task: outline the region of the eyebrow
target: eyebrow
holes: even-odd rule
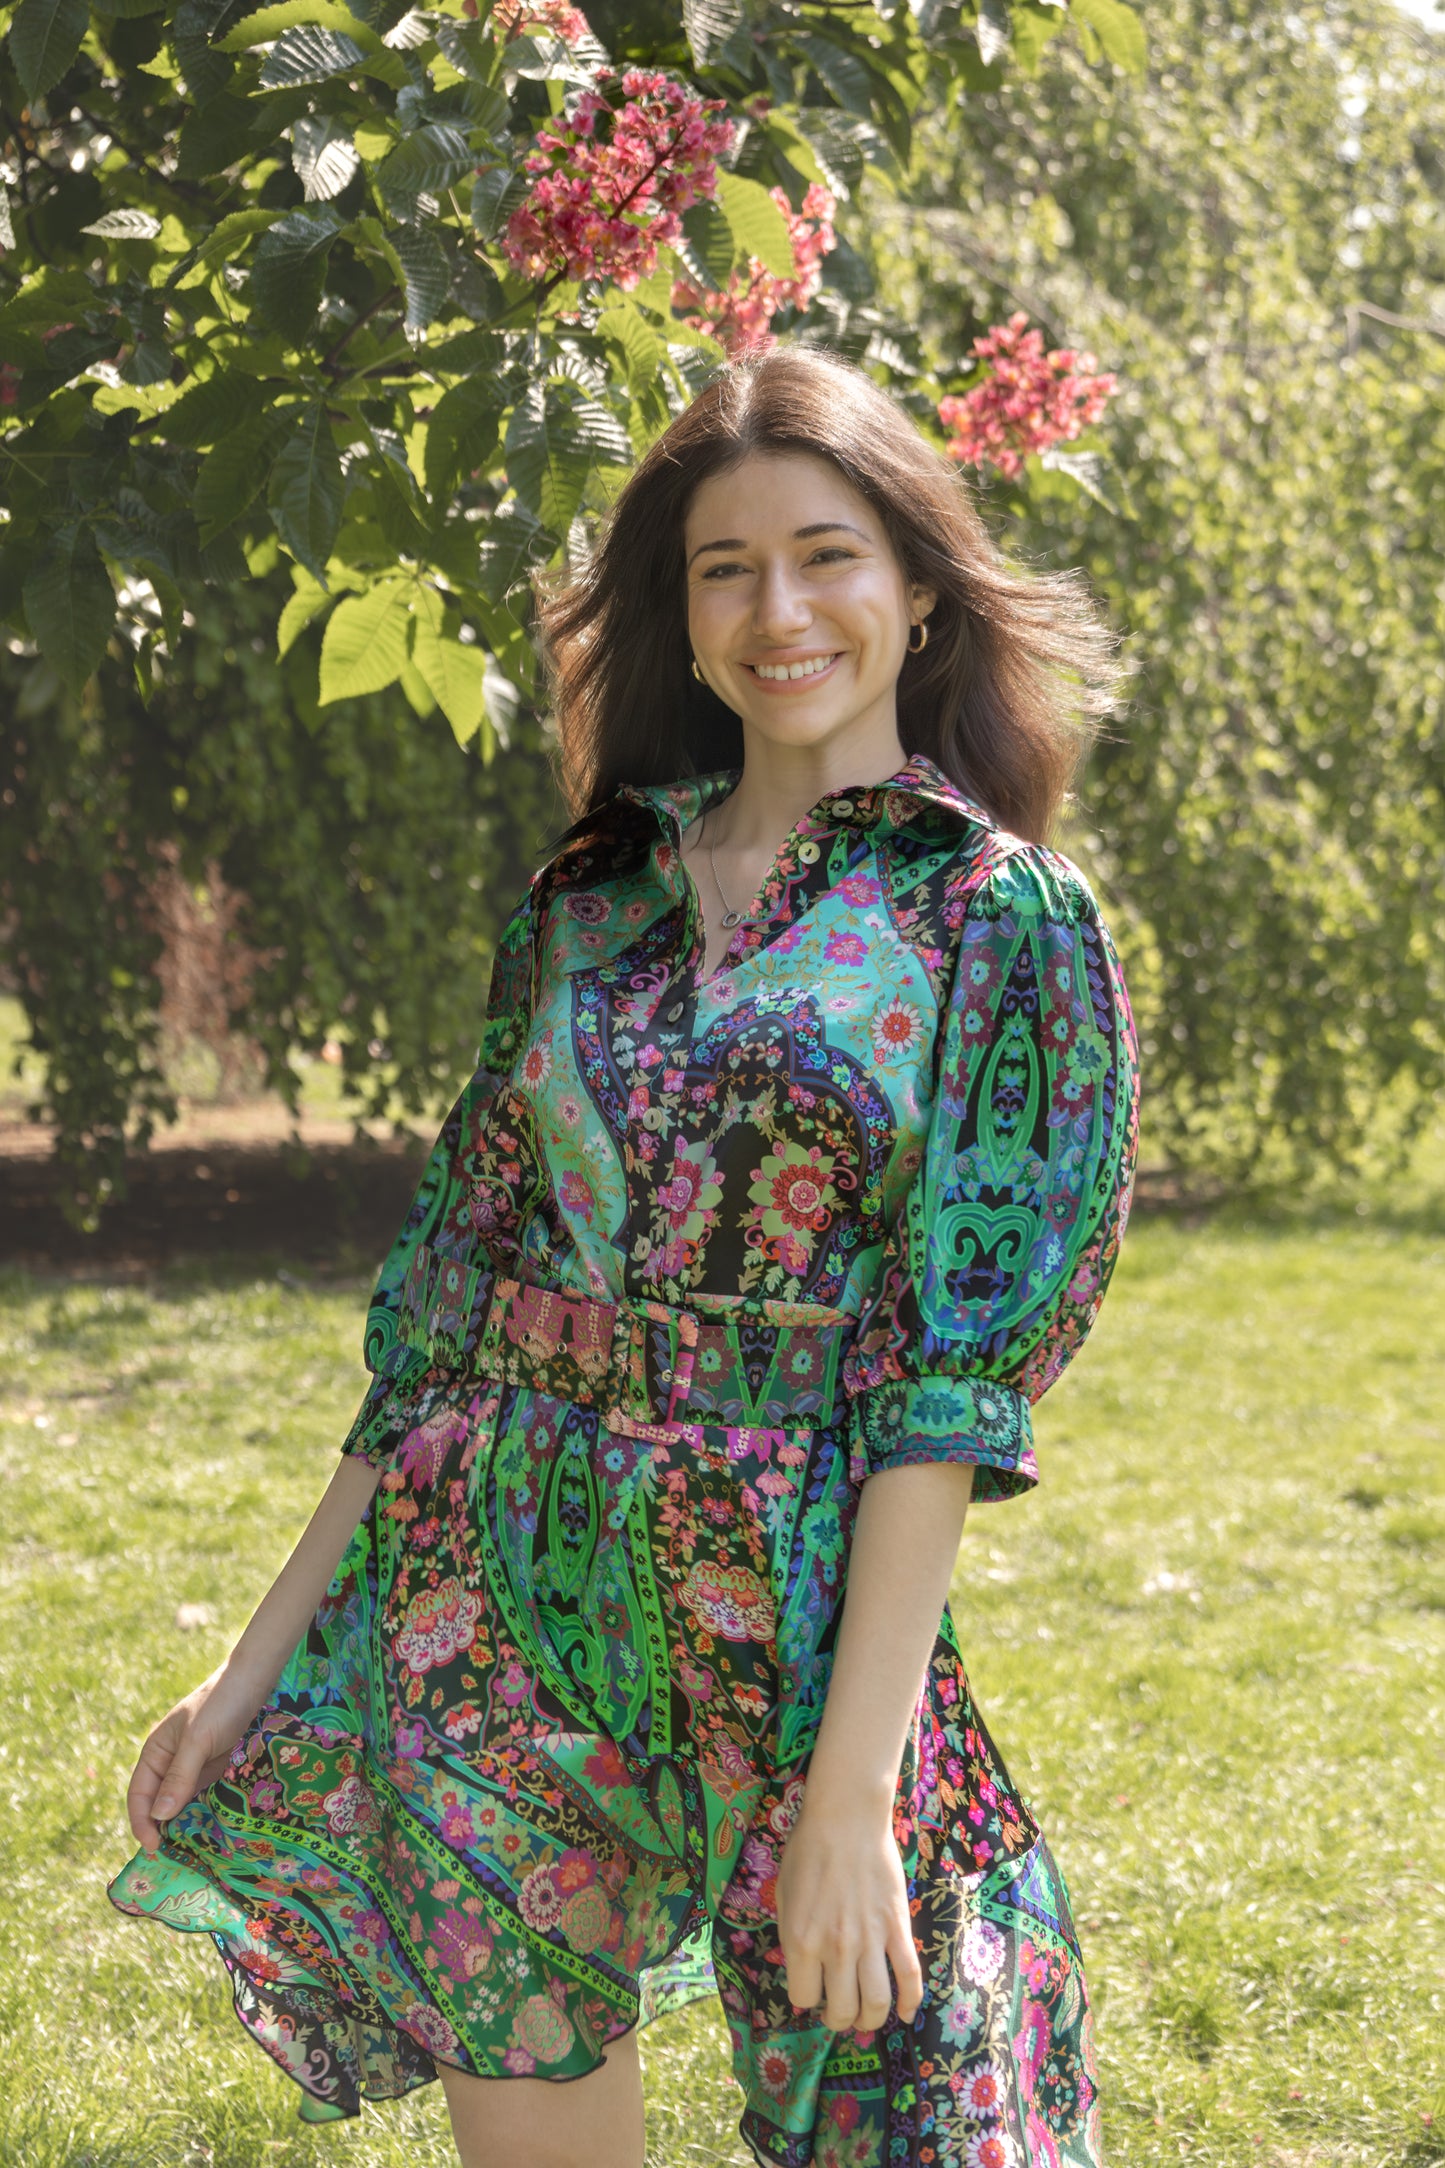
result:
[[[862,531],[846,522],[817,522],[795,530],[792,539],[799,540],[809,539],[828,532],[842,531],[856,535],[866,543],[870,538]],[[700,545],[688,559],[689,566],[700,556],[709,552],[722,552],[746,549],[747,543],[739,538],[725,538]]]

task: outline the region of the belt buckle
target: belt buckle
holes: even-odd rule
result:
[[[603,1416],[608,1428],[622,1435],[665,1445],[677,1442],[695,1363],[699,1324],[696,1314],[668,1304],[640,1301],[619,1305],[614,1330],[612,1371],[613,1403]]]

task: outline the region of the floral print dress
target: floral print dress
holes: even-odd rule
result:
[[[1003,1499],[1035,1483],[1029,1410],[1078,1348],[1102,1300],[1126,1221],[1137,1129],[1136,1041],[1113,947],[1083,876],[1064,858],[1004,832],[920,756],[885,784],[831,794],[796,825],[718,971],[704,980],[702,918],[679,838],[736,774],[622,791],[570,835],[534,879],[499,946],[477,1069],[446,1122],[377,1284],[365,1340],[373,1382],[345,1445],[382,1475],[310,1629],[219,1779],[168,1821],[155,1859],[137,1853],[110,1887],[119,1908],[214,1938],[244,2026],[303,2090],[304,2119],[344,2117],[434,2078],[438,2062],[485,2076],[582,2077],[630,2027],[706,1992],[721,1998],[753,2156],[782,2168],[1094,2168],[1101,2159],[1088,2000],[1062,1876],[977,1713],[945,1609],[908,1738],[893,1811],[926,1986],[915,2020],[836,2034],[789,2002],[777,1933],[775,1881],[825,1701],[860,1485],[908,1462],[973,1462],[976,1500]]]

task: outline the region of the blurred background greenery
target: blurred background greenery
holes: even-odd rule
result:
[[[1101,427],[1093,494],[1033,459],[1021,484],[973,469],[1003,539],[1032,561],[1084,567],[1135,669],[1130,704],[1093,755],[1063,841],[1097,880],[1120,938],[1146,1049],[1145,1159],[1199,1187],[1308,1180],[1341,1166],[1381,1167],[1430,1116],[1445,1072],[1445,609],[1439,569],[1445,482],[1445,131],[1440,38],[1386,0],[1158,1],[1149,11],[1144,72],[1101,64],[1085,27],[918,109],[908,164],[884,159],[843,207],[810,337],[861,304],[914,334],[872,346],[881,373],[927,417],[940,353],[965,370],[973,337],[1019,308],[1055,343],[1091,349],[1122,385]],[[123,1143],[166,1117],[177,1085],[257,1079],[288,1096],[330,1041],[349,1108],[431,1117],[468,1070],[493,935],[545,837],[564,823],[538,714],[523,705],[497,758],[461,751],[439,709],[420,717],[395,692],[318,707],[314,624],[277,660],[272,629],[290,589],[274,565],[210,599],[146,701],[119,640],[79,695],[22,639],[0,645],[0,761],[8,780],[0,856],[5,968],[42,1066],[29,1069],[83,1218],[125,1177]]]

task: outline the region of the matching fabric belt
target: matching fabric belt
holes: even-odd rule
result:
[[[533,1388],[582,1405],[599,1407],[609,1428],[634,1437],[672,1443],[683,1423],[736,1427],[827,1426],[843,1413],[842,1361],[852,1338],[852,1319],[802,1314],[795,1322],[744,1314],[722,1317],[632,1297],[612,1302],[507,1278],[418,1245],[403,1289],[397,1329],[402,1343],[424,1351],[432,1363],[496,1381]]]

